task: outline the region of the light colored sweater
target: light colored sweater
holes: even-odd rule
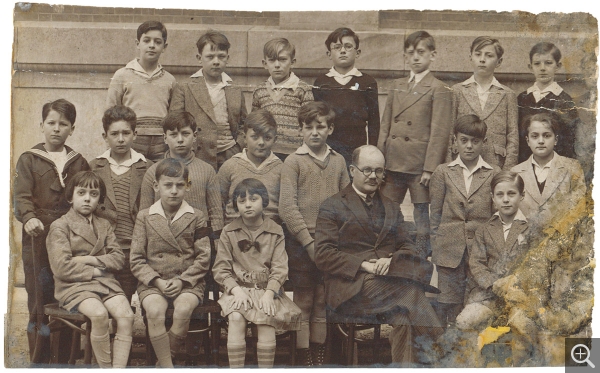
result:
[[[284,162],[281,174],[281,184],[279,210],[280,217],[290,231],[304,247],[314,241],[311,236],[315,231],[317,217],[321,203],[347,186],[350,182],[344,157],[332,149],[323,163],[307,153],[299,150],[295,153],[289,155]]]
[[[246,157],[246,148],[244,151],[235,155],[224,163],[219,170],[217,177],[220,185],[221,194],[221,198],[225,206],[225,223],[228,224],[240,215],[234,209],[231,197],[236,186],[243,180],[249,178],[254,178],[262,182],[267,189],[269,198],[269,204],[263,211],[264,214],[277,222],[279,219],[278,210],[280,190],[280,178],[283,162],[272,153],[258,168]]]

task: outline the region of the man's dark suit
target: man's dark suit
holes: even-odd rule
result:
[[[326,303],[332,309],[345,309],[344,303],[360,299],[361,291],[366,292],[366,283],[370,281],[369,288],[380,282],[383,290],[392,281],[398,284],[397,288],[406,289],[406,299],[403,300],[403,293],[390,294],[384,302],[367,308],[389,310],[389,306],[383,303],[392,303],[398,312],[409,316],[387,318],[391,324],[405,326],[394,329],[390,338],[392,345],[392,357],[395,362],[415,361],[416,351],[406,347],[408,341],[421,334],[436,334],[440,332],[441,325],[425,296],[423,289],[428,285],[429,279],[420,268],[427,267],[428,263],[412,256],[414,247],[403,228],[404,220],[397,204],[376,192],[375,200],[380,197],[384,212],[383,226],[378,233],[373,232],[371,218],[365,204],[350,184],[340,192],[323,202],[320,208],[316,226],[315,241],[315,263],[324,274],[326,293]],[[362,261],[393,257],[388,276],[374,276],[360,270]],[[415,261],[415,266],[405,264],[412,262],[406,257],[412,257]],[[418,325],[409,328],[405,325]],[[391,276],[400,278],[390,280]]]

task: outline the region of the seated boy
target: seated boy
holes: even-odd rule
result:
[[[457,146],[459,155],[454,161],[438,166],[432,175],[430,183],[432,247],[432,262],[437,265],[439,294],[437,309],[438,316],[444,325],[452,324],[463,307],[466,284],[467,264],[467,250],[472,245],[476,229],[492,216],[491,181],[494,175],[501,170],[496,166],[491,166],[480,157],[486,142],[486,124],[474,115],[466,115],[458,118],[454,130],[454,141]]]
[[[366,144],[377,145],[379,132],[380,121],[378,99],[378,89],[376,80],[368,75],[359,71],[355,66],[356,59],[360,57],[359,38],[351,29],[344,27],[335,30],[327,38],[325,42],[328,57],[333,63],[333,67],[324,75],[318,76],[314,83],[313,93],[316,101],[326,101],[336,113],[335,124],[336,131],[329,138],[328,142],[332,148],[344,156],[348,165],[351,163],[352,152],[358,147]]]
[[[209,268],[211,252],[209,239],[205,234],[206,220],[202,211],[193,208],[183,199],[190,186],[187,168],[180,159],[169,158],[158,163],[155,168],[155,179],[154,186],[161,199],[148,208],[141,211],[137,216],[131,249],[131,271],[140,282],[137,289],[140,301],[147,315],[149,336],[160,366],[164,368],[173,368],[171,355],[182,351],[185,345],[191,314],[203,299],[205,284],[204,278]],[[167,335],[165,325],[165,313],[170,304],[174,307],[173,323]]]
[[[410,191],[410,199],[414,206],[413,214],[417,232],[416,241],[417,248],[425,258],[430,255],[429,218],[429,182],[434,169],[444,161],[451,128],[451,92],[445,84],[435,78],[428,68],[436,56],[435,43],[433,37],[425,31],[418,31],[409,35],[404,42],[404,54],[406,63],[411,69],[410,76],[395,81],[387,99],[379,134],[378,147],[385,155],[387,180],[382,189],[383,194],[399,204],[403,203],[407,190]]]
[[[297,345],[300,355],[300,364],[307,366],[323,364],[326,330],[325,305],[325,291],[323,283],[323,276],[314,263],[314,237],[318,212],[322,202],[340,191],[350,183],[345,161],[343,157],[326,144],[328,136],[334,131],[334,112],[326,102],[310,102],[300,109],[298,117],[303,143],[295,152],[286,158],[281,173],[281,182],[279,214],[288,231],[285,245],[289,260],[289,277],[294,287],[294,301],[302,311],[301,329],[298,333]]]
[[[245,139],[246,147],[242,152],[235,155],[223,164],[217,175],[221,193],[221,198],[225,207],[225,221],[227,225],[240,215],[233,207],[232,194],[238,183],[247,178],[253,178],[259,180],[266,186],[269,197],[269,204],[264,210],[265,215],[269,217],[279,224],[278,207],[280,191],[280,176],[283,162],[271,151],[277,138],[277,124],[273,116],[265,109],[254,111],[248,115],[244,124]]]
[[[168,146],[169,151],[165,154],[165,158],[175,158],[183,161],[189,171],[190,186],[185,199],[192,207],[201,211],[210,221],[212,230],[217,238],[223,226],[223,216],[222,205],[216,173],[210,165],[195,156],[194,150],[197,137],[197,127],[193,116],[187,112],[174,112],[167,115],[163,122],[164,141]],[[140,209],[148,208],[160,198],[156,185],[155,172],[158,165],[154,164],[147,171],[142,182],[141,191]]]
[[[575,159],[575,135],[579,119],[577,109],[570,95],[565,92],[555,80],[555,74],[562,67],[560,50],[552,43],[540,42],[533,46],[529,54],[530,63],[528,67],[535,77],[535,83],[525,91],[519,94],[517,98],[519,113],[519,123],[523,123],[524,119],[531,115],[541,113],[555,114],[560,117],[557,135],[561,141],[554,149],[559,155]],[[524,128],[521,128],[519,140],[519,163],[524,162],[532,154],[526,139],[527,134]]]
[[[297,117],[300,107],[313,100],[312,87],[298,78],[292,71],[295,61],[295,47],[286,38],[278,38],[269,41],[264,45],[263,52],[264,58],[261,63],[269,72],[270,76],[267,81],[258,86],[253,92],[252,111],[259,109],[265,109],[274,117],[277,124],[277,136],[278,140],[273,150],[282,161],[302,144],[302,139],[297,132]]]
[[[90,162],[90,167],[104,182],[106,189],[106,195],[95,213],[100,216],[110,221],[113,225],[117,241],[125,256],[125,264],[124,269],[115,273],[115,277],[119,282],[129,302],[137,287],[137,279],[131,274],[129,263],[131,240],[135,221],[139,208],[141,183],[146,172],[153,163],[131,148],[132,144],[136,137],[136,113],[128,107],[119,105],[112,107],[105,111],[102,120],[104,132],[103,137],[109,148],[108,150]]]
[[[224,71],[228,61],[230,44],[225,35],[212,29],[200,37],[196,43],[198,51],[197,58],[202,68],[190,77],[190,82],[175,86],[169,111],[187,111],[193,115],[202,134],[198,140],[196,156],[208,163],[218,170],[223,163],[232,156],[240,152],[244,145],[239,146],[242,129],[242,125],[246,116],[246,108],[241,88],[232,85],[232,80]]]
[[[137,136],[132,147],[152,161],[157,161],[162,159],[167,149],[162,137],[161,128],[161,123],[168,111],[172,93],[176,82],[174,77],[162,68],[159,62],[160,57],[167,47],[167,31],[163,24],[157,21],[148,21],[143,23],[138,27],[136,44],[139,56],[117,71],[111,80],[107,96],[106,109],[117,105],[124,105],[133,109],[137,116]]]
[[[78,171],[90,170],[87,161],[78,153],[65,145],[65,141],[73,133],[76,116],[75,106],[67,100],[60,99],[43,105],[40,127],[46,142],[38,144],[20,156],[16,166],[16,173],[13,186],[14,210],[15,217],[23,224],[22,235],[22,257],[25,276],[25,285],[29,315],[27,334],[29,340],[30,358],[33,354],[37,333],[35,325],[37,318],[37,310],[44,308],[36,303],[36,284],[43,284],[43,289],[37,289],[43,296],[43,304],[54,303],[54,285],[46,248],[46,238],[50,224],[59,218],[69,210],[70,206],[64,196],[65,180],[70,180]],[[32,363],[48,363],[50,358],[50,339],[44,336],[40,359]],[[33,257],[34,251],[38,253],[40,268],[37,280],[34,275]],[[66,363],[68,358],[68,349],[63,349],[59,357],[59,362]],[[61,340],[70,343],[70,333],[61,333]]]

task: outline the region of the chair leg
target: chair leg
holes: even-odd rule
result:
[[[90,365],[91,365],[92,356],[91,335],[91,321],[86,321],[86,333],[85,337],[84,356],[84,364],[89,366]]]
[[[220,332],[219,313],[210,313],[211,331],[211,352],[212,362],[214,366],[219,367],[219,352],[220,336]]]
[[[290,338],[289,342],[290,342],[289,348],[290,354],[290,363],[291,367],[295,367],[296,365],[296,355],[297,349],[296,351],[297,339],[297,332],[294,330],[290,332]]]
[[[74,332],[72,335],[70,357],[68,363],[70,365],[74,365],[78,356],[80,350],[81,344],[81,334],[78,332]],[[87,330],[86,328],[86,332],[87,334]],[[86,342],[87,344],[87,339]]]
[[[347,358],[346,365],[348,366],[352,366],[354,361],[354,350],[355,328],[355,324],[351,323],[349,324],[348,325],[348,335],[346,343],[347,349]]]
[[[327,335],[326,339],[325,352],[325,364],[328,365],[332,364],[332,351],[333,337],[332,339],[334,328],[334,324],[330,322],[327,322],[326,331]]]
[[[381,324],[380,326],[379,324],[374,326],[374,336],[373,341],[374,339],[373,348],[373,362],[378,364],[379,360],[379,352],[381,344],[379,343],[381,338]]]

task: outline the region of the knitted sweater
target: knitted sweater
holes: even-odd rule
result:
[[[224,227],[221,197],[219,191],[219,186],[214,168],[207,163],[195,157],[192,152],[192,156],[184,161],[189,171],[189,179],[191,183],[190,189],[185,193],[185,200],[194,208],[199,210],[210,219],[212,230],[216,232],[220,231]],[[156,163],[149,168],[144,177],[141,188],[140,210],[146,209],[159,200],[159,195],[154,192],[153,185],[155,178],[155,171],[158,163]],[[169,153],[167,153],[165,158],[169,157]]]
[[[294,91],[287,89],[283,97],[277,102],[272,99],[269,93],[265,81],[253,91],[252,111],[259,109],[265,109],[272,114],[277,124],[277,140],[273,146],[272,151],[276,153],[291,154],[301,145],[303,140],[298,131],[299,125],[297,117],[300,107],[309,102],[313,101],[312,86],[300,80],[297,87]]]
[[[335,126],[334,132],[329,136],[327,141],[330,146],[344,156],[347,162],[351,162],[351,155],[354,149],[367,143],[367,129],[368,131],[368,144],[377,146],[380,126],[377,83],[374,78],[364,73],[359,77],[354,76],[345,86],[340,84],[332,77],[320,76],[315,80],[313,91],[315,101],[324,101],[331,105],[336,115],[334,122]]]
[[[138,119],[147,117],[161,119],[167,115],[170,103],[172,92],[176,83],[175,78],[161,67],[151,76],[140,70],[139,62],[133,60],[124,67],[118,70],[114,75],[109,86],[106,103],[107,108],[117,105],[124,105],[129,107],[135,111]],[[138,128],[138,134],[147,135],[162,135],[162,128],[151,128],[153,129]]]
[[[553,113],[559,116],[560,121],[559,126],[558,141],[554,149],[559,155],[571,158],[576,158],[575,153],[575,133],[579,118],[577,109],[570,95],[563,90],[558,96],[551,92],[549,93],[538,102],[536,102],[533,93],[522,92],[517,98],[519,114],[519,122],[521,127],[524,119],[528,116],[540,113]],[[519,150],[519,156],[518,161],[521,163],[528,159],[532,153],[525,139],[526,134],[524,129],[520,127]]]
[[[341,190],[350,183],[345,160],[339,153],[332,150],[323,163],[308,154],[294,153],[287,157],[282,167],[279,212],[281,218],[289,230],[304,247],[314,241],[311,236],[315,231],[317,217],[321,203]]]
[[[277,222],[279,221],[278,210],[280,190],[280,179],[283,162],[271,153],[271,156],[264,161],[258,169],[252,162],[248,161],[244,151],[235,155],[224,163],[219,170],[217,177],[220,185],[221,195],[222,200],[225,205],[225,221],[227,225],[240,215],[234,209],[231,197],[236,186],[243,180],[249,178],[254,178],[262,182],[267,188],[269,199],[269,205],[263,210],[264,214]]]

